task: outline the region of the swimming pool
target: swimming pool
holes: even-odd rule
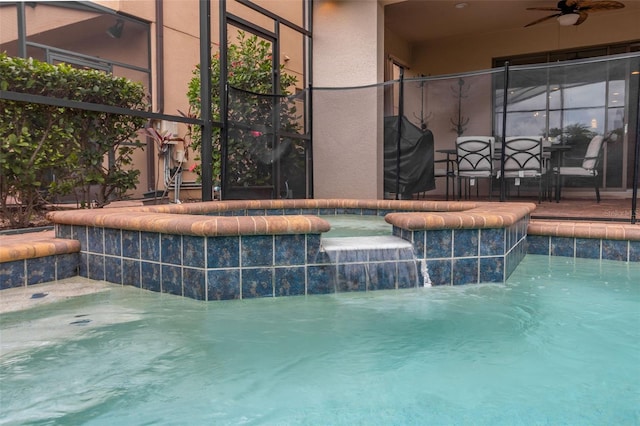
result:
[[[638,424],[640,417],[640,264],[528,255],[505,284],[490,284],[230,301],[214,304],[124,286],[40,308],[0,316],[2,322],[1,395],[1,424],[43,423],[103,425],[122,424],[326,424],[341,425],[364,424],[511,424]],[[19,342],[26,333],[31,346]]]

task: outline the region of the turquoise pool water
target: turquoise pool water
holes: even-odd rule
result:
[[[372,215],[352,215],[344,214],[342,215],[333,215],[319,216],[323,219],[327,220],[331,225],[331,230],[323,234],[323,237],[333,238],[348,237],[373,236],[379,236],[392,235],[392,226],[384,220],[384,217]]]
[[[640,424],[640,264],[528,255],[506,283],[437,288],[234,301],[213,304],[124,287],[47,306],[0,316],[2,330],[0,368],[0,424],[188,425],[355,425],[545,425],[635,425]]]

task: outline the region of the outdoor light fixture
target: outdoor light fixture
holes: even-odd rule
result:
[[[577,13],[566,13],[568,14],[563,14],[557,17],[557,20],[561,26],[569,26],[573,25],[577,22],[580,17],[581,16]]]
[[[109,36],[113,38],[118,39],[121,37],[124,25],[124,21],[121,19],[117,19],[116,24],[108,28],[106,32]]]

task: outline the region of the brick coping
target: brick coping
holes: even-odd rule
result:
[[[433,229],[493,228],[509,226],[532,212],[537,205],[530,203],[517,203],[441,201],[377,200],[324,199],[320,200],[270,200],[224,201],[86,210],[75,210],[51,212],[48,218],[57,223],[157,232],[181,233],[206,236],[305,233],[319,233],[329,231],[330,225],[322,219],[311,215],[228,216],[210,217],[203,214],[248,209],[282,210],[295,209],[339,209],[407,210],[401,213],[389,213],[385,216],[387,222],[406,230]],[[595,222],[578,222],[562,220],[531,220],[528,226],[528,234],[535,235],[564,237],[640,241],[640,225],[627,223]],[[53,232],[46,232],[36,237],[22,238],[17,236],[7,237],[0,236],[0,263],[40,257],[78,252],[81,248],[78,241],[53,237]]]
[[[580,222],[557,220],[533,220],[528,224],[527,234],[532,235],[561,237],[594,239],[617,240],[640,241],[640,224],[601,222]]]
[[[0,245],[0,263],[64,254],[75,253],[80,251],[80,242],[76,240],[56,238],[53,235],[49,236],[40,236],[34,239],[30,239],[26,238],[22,240],[15,239],[4,241]]]
[[[328,222],[308,212],[313,211],[334,210],[338,212],[352,209],[390,211],[385,217],[386,221],[405,230],[501,228],[512,225],[535,209],[535,204],[529,203],[446,202],[432,201],[375,200],[328,199],[324,200],[264,200],[208,202],[140,207],[50,212],[47,218],[58,224],[91,226],[120,229],[202,236],[258,235],[271,234],[322,233],[331,229]],[[205,215],[240,210],[282,211],[283,215],[245,216],[209,216]],[[304,214],[290,213],[297,210]]]

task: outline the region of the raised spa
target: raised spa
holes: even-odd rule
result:
[[[280,200],[208,202],[128,208],[52,212],[49,218],[56,223],[56,236],[81,241],[79,276],[205,300],[282,296],[415,287],[425,285],[453,285],[484,282],[504,282],[513,271],[525,254],[524,242],[530,213],[536,206],[528,203],[437,202],[433,201],[338,200]],[[346,215],[383,216],[392,227],[390,235],[378,246],[341,248],[322,237],[332,227],[321,216]]]

